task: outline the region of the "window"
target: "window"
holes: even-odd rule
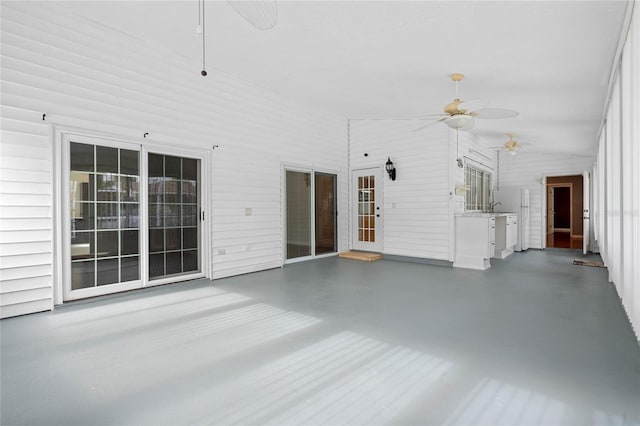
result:
[[[466,165],[465,174],[465,185],[469,188],[466,194],[465,207],[467,211],[485,211],[490,209],[490,201],[491,173],[468,165]]]

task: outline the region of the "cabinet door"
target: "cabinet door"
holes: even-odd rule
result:
[[[508,216],[507,221],[506,246],[507,247],[511,247],[517,245],[517,216]]]

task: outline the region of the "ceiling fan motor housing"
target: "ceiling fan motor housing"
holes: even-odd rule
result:
[[[444,112],[451,115],[462,114],[466,113],[466,109],[459,109],[458,107],[462,101],[461,100],[456,98],[454,101],[448,104],[444,107]]]

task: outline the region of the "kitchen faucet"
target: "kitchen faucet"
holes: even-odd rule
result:
[[[494,202],[490,204],[490,212],[493,213],[496,206],[501,205],[503,204],[500,202]]]

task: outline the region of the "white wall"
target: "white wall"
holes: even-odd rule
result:
[[[53,230],[59,225],[54,218],[54,199],[50,123],[76,127],[141,143],[143,133],[149,132],[148,140],[155,143],[211,149],[214,144],[221,146],[212,153],[209,218],[211,222],[211,277],[217,278],[280,266],[283,260],[282,183],[282,163],[293,164],[338,172],[338,210],[347,209],[347,171],[346,120],[286,100],[240,79],[209,68],[209,77],[201,78],[199,64],[111,28],[98,25],[73,14],[68,6],[44,2],[2,2],[2,141],[0,217],[0,291],[3,317],[51,307],[55,252],[52,248]],[[347,213],[339,216],[339,248],[347,247]],[[9,307],[20,303],[31,304],[20,309]],[[251,208],[252,215],[245,215],[246,208]]]
[[[464,211],[464,197],[455,195],[455,186],[464,184],[464,170],[459,168],[455,160],[458,155],[466,161],[475,160],[487,165],[490,170],[495,168],[495,152],[486,148],[477,137],[465,132],[459,132],[459,149],[456,153],[456,134],[440,122],[421,131],[414,131],[426,123],[419,120],[369,120],[357,119],[350,122],[349,142],[350,170],[383,166],[390,157],[397,170],[397,181],[390,181],[385,174],[384,183],[384,245],[383,252],[387,254],[446,261],[453,261],[454,239],[454,213]]]
[[[623,47],[621,59],[614,70],[610,96],[600,137],[597,157],[594,166],[594,186],[597,190],[594,202],[594,213],[597,218],[595,234],[605,264],[608,268],[610,281],[614,283],[637,336],[640,341],[640,247],[640,125],[638,117],[640,117],[640,9],[636,6],[631,21],[630,31]]]
[[[448,232],[449,220],[449,172],[447,160],[448,152],[447,133],[444,126],[435,126],[420,132],[412,131],[425,123],[417,120],[351,120],[350,125],[350,170],[383,166],[390,157],[397,169],[397,180],[392,182],[384,172],[384,245],[383,252],[387,254],[444,260],[448,260],[449,236]]]
[[[593,155],[580,156],[555,153],[544,154],[527,152],[526,145],[515,156],[505,155],[500,155],[499,174],[499,180],[497,184],[501,189],[512,188],[528,188],[530,192],[530,248],[543,248],[543,233],[545,229],[546,213],[544,209],[544,188],[541,182],[542,178],[547,176],[580,175],[586,170],[590,170],[593,162]]]

